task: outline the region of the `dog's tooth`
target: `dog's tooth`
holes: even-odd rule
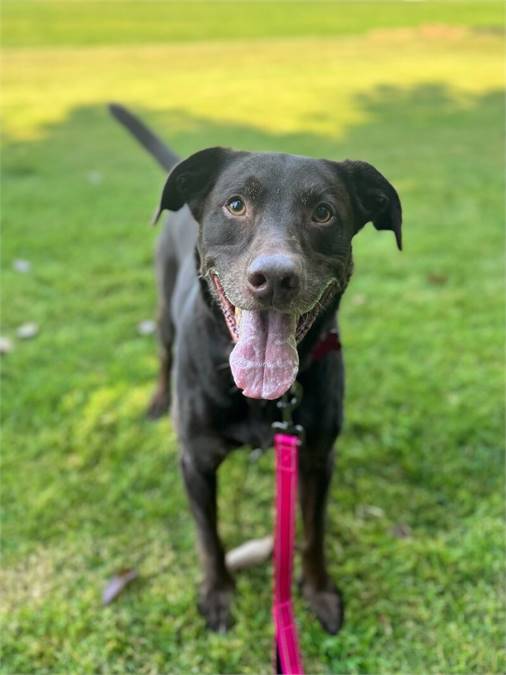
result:
[[[235,307],[235,317],[237,325],[241,324],[240,323],[241,317],[241,309],[237,307]]]

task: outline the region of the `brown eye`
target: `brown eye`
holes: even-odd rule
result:
[[[319,223],[326,223],[330,221],[334,214],[331,208],[328,204],[324,203],[320,203],[314,210],[312,216],[312,220]]]
[[[232,214],[239,216],[244,215],[246,211],[246,207],[244,202],[241,197],[237,196],[233,196],[227,200],[226,205],[227,210]]]

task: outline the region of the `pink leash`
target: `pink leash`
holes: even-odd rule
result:
[[[273,616],[275,631],[274,645],[275,663],[275,673],[280,674],[292,675],[304,673],[300,651],[291,595],[298,477],[298,452],[305,430],[299,425],[293,425],[292,413],[302,399],[302,386],[296,381],[288,394],[278,401],[278,406],[282,411],[282,422],[274,422],[274,445],[276,461],[276,512],[274,558],[274,585]],[[335,328],[322,335],[311,352],[311,360],[318,361],[325,357],[328,353],[342,350],[338,332]]]
[[[301,440],[295,435],[283,433],[275,433],[274,440],[276,463],[276,514],[274,560],[274,592],[273,615],[275,631],[276,673],[289,674],[304,674],[294,615],[291,595],[297,489],[298,471],[298,448]]]
[[[274,585],[273,616],[275,632],[274,645],[276,659],[275,672],[285,674],[304,674],[292,602],[292,579],[297,499],[298,467],[298,449],[301,443],[300,436],[303,431],[301,427],[292,425],[291,412],[300,400],[300,392],[294,391],[291,401],[283,400],[278,404],[283,410],[283,422],[273,425],[278,431],[274,436],[274,442],[276,469],[276,512],[274,558]]]

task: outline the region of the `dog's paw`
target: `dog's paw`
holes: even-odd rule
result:
[[[233,619],[231,609],[233,590],[232,588],[222,588],[218,589],[211,589],[201,592],[198,604],[199,611],[204,618],[209,629],[221,633],[225,633],[233,625]]]
[[[340,593],[332,581],[329,579],[323,588],[316,588],[308,582],[301,581],[300,586],[302,595],[326,632],[333,635],[337,634],[342,626],[344,618],[344,608],[342,599]]]
[[[146,417],[151,420],[158,420],[169,412],[171,401],[170,392],[159,389],[157,389],[153,395],[146,411]]]

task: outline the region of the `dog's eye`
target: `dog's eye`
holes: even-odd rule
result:
[[[233,196],[227,200],[226,205],[227,210],[232,214],[239,216],[244,215],[246,211],[246,207],[244,202],[241,197],[237,196]]]
[[[333,211],[329,205],[325,203],[319,203],[313,211],[312,218],[313,221],[319,223],[326,223],[330,221],[334,214]]]

